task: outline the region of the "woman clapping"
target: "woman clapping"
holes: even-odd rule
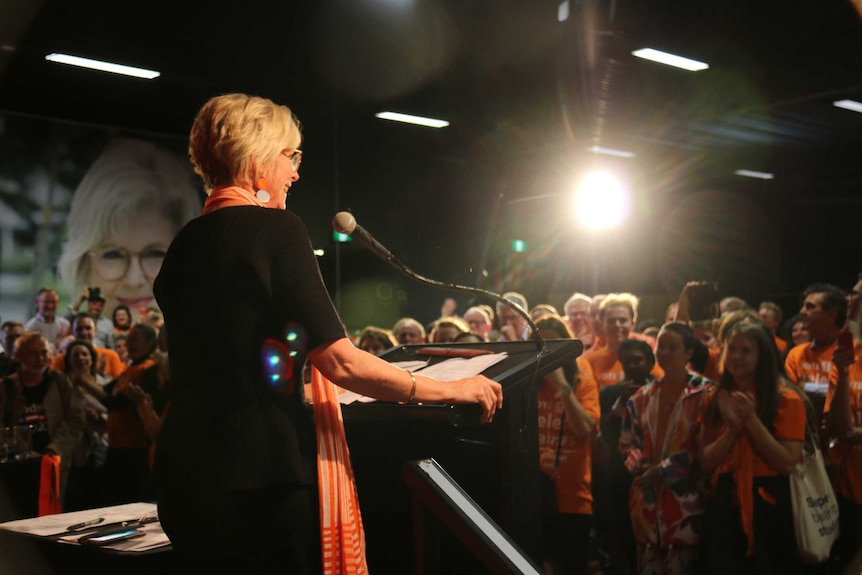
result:
[[[707,573],[796,573],[800,568],[793,525],[788,475],[800,461],[806,425],[806,404],[801,393],[779,375],[775,345],[769,332],[759,322],[741,321],[730,328],[724,342],[723,360],[724,371],[716,391],[710,397],[704,413],[699,452],[702,470],[711,474],[710,495],[703,542],[704,566]]]

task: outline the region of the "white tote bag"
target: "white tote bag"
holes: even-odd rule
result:
[[[795,520],[795,531],[800,557],[806,564],[815,564],[824,562],[829,558],[831,548],[839,534],[839,514],[837,502],[830,480],[825,468],[821,452],[809,430],[808,434],[813,453],[808,453],[807,445],[803,452],[802,460],[790,475],[790,483],[793,515]]]

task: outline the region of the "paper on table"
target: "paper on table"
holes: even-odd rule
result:
[[[481,355],[470,358],[451,358],[427,367],[416,372],[428,377],[444,381],[451,381],[477,375],[481,373],[490,367],[502,361],[508,356],[506,352],[494,354]]]
[[[396,362],[392,362],[391,364],[402,369],[415,372],[427,366],[430,360],[430,359],[426,360],[413,360]]]
[[[138,519],[157,514],[157,507],[155,503],[132,503],[115,506],[67,513],[49,515],[33,518],[0,523],[0,529],[33,535],[42,536],[56,535],[66,532],[68,527],[75,524],[99,518],[105,519],[101,525]],[[88,530],[84,529],[78,532],[78,536],[85,534]],[[97,529],[99,525],[95,525],[93,529]]]
[[[343,405],[348,405],[356,402],[365,403],[369,403],[377,401],[377,399],[355,393],[351,391],[345,391],[339,394],[339,403]],[[402,369],[416,372],[429,364],[429,360],[412,360],[410,361],[392,362],[393,365]]]
[[[376,399],[371,397],[366,396],[347,390],[339,394],[339,402],[343,405],[348,405],[357,402],[364,403],[368,403],[376,401]]]

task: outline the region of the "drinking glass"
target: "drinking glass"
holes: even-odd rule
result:
[[[19,425],[14,427],[15,438],[16,454],[15,456],[16,460],[23,460],[29,457],[30,454],[33,425]]]

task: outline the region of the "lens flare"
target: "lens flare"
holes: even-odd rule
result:
[[[298,369],[304,362],[307,349],[307,335],[304,329],[298,324],[291,322],[285,329],[283,340],[268,338],[263,343],[261,351],[264,373],[269,382],[271,388],[287,395],[294,393],[297,379],[301,376]]]

